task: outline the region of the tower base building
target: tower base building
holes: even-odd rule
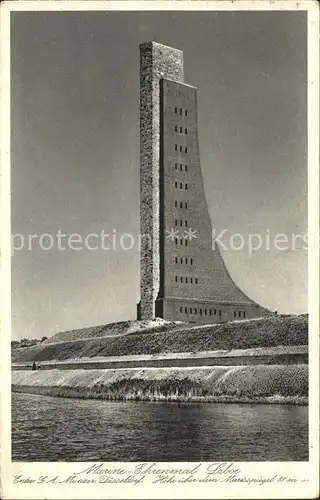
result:
[[[141,299],[138,305],[138,319],[151,319],[158,317],[174,321],[190,321],[198,323],[222,322],[269,315],[270,311],[251,300],[233,281],[220,254],[219,249],[212,239],[212,228],[207,207],[202,176],[199,150],[197,118],[197,89],[184,82],[183,52],[154,42],[140,44],[140,208],[141,266],[140,293]]]

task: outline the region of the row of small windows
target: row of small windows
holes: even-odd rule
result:
[[[179,183],[180,185],[180,189],[183,189],[183,184],[181,181],[180,183],[177,181],[175,181],[175,188],[178,188]],[[184,189],[187,190],[188,188],[187,182],[184,186]]]
[[[220,318],[222,314],[222,312],[221,310],[213,309],[205,309],[199,308],[199,311],[198,308],[190,308],[184,307],[186,308],[180,307],[180,313],[184,313],[183,312],[186,314],[190,313],[191,314],[197,314],[202,315],[204,312],[204,315],[209,316],[216,315],[214,316],[219,315]]]
[[[197,277],[193,279],[193,277],[185,277],[181,276],[180,278],[180,282],[183,283],[188,283],[193,284],[193,281],[194,281],[195,284],[198,284],[198,279]],[[175,276],[175,282],[178,283],[179,281],[178,276]]]
[[[179,220],[175,219],[175,226],[181,225],[179,226],[182,227],[183,227],[183,220],[177,221]],[[184,222],[185,227],[188,227],[188,222],[186,219]]]
[[[180,240],[177,238],[175,238],[175,245],[179,245],[180,243],[180,246],[183,246],[183,241],[185,244],[185,246],[188,246],[188,239],[180,239]]]
[[[181,152],[183,151],[183,147],[182,145],[178,146],[178,144],[175,144],[175,151],[179,151],[178,150]],[[184,149],[185,153],[187,153],[188,152],[187,145]]]
[[[182,208],[183,208],[183,203],[181,200],[179,203],[179,207]],[[175,207],[178,208],[178,202],[179,201],[175,200]],[[186,201],[184,204],[186,209],[188,208],[188,204]]]
[[[188,169],[186,163],[184,166],[184,171],[185,169],[186,173]],[[183,169],[183,164],[180,164],[180,171],[182,171]],[[178,163],[175,163],[175,169],[178,170]]]
[[[180,108],[179,113],[181,115],[183,115],[183,108]],[[188,113],[186,108],[184,111],[184,115],[187,116]],[[178,114],[178,109],[179,108],[175,107],[175,114]]]
[[[234,317],[235,319],[238,315],[239,318],[243,317],[244,319],[246,316],[246,312],[244,311],[238,311],[238,314],[237,311],[234,311]]]
[[[179,127],[179,133],[182,134],[183,134],[183,127]],[[187,128],[184,128],[184,132],[186,136],[188,132]],[[179,126],[175,125],[175,132],[178,132],[178,127]]]
[[[182,259],[184,258],[180,258],[180,262],[182,265],[184,261],[187,266],[189,262],[191,266],[192,264],[193,266],[193,258],[187,259],[189,258]],[[179,258],[177,257],[175,257],[175,263],[177,264],[179,262]]]

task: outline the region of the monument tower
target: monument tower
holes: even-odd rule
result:
[[[212,228],[206,203],[200,162],[197,119],[197,89],[184,82],[183,53],[179,50],[153,42],[147,42],[140,45],[140,228],[141,240],[140,301],[138,305],[138,319],[151,319],[158,317],[174,321],[189,321],[208,323],[263,316],[271,313],[253,301],[242,292],[229,275],[218,248],[212,241]]]

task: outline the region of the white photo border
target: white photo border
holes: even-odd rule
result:
[[[319,494],[319,306],[319,42],[319,7],[317,1],[307,0],[293,2],[289,0],[261,1],[184,1],[91,1],[22,1],[4,2],[1,6],[1,186],[1,330],[1,494],[4,499],[36,499],[145,498],[153,499],[204,498],[248,498],[316,498]],[[148,480],[135,486],[120,484],[29,484],[13,483],[15,473],[37,478],[41,475],[65,477],[89,467],[90,463],[20,463],[11,461],[11,399],[10,395],[11,287],[10,156],[10,13],[21,11],[128,11],[132,10],[167,11],[241,11],[245,10],[264,11],[307,11],[308,21],[308,228],[309,330],[309,462],[236,462],[237,466],[249,477],[270,477],[275,474],[297,478],[297,482],[254,484],[192,484],[153,484]],[[119,466],[120,462],[109,462],[104,464],[110,468]],[[186,467],[187,463],[174,463],[175,466]],[[173,464],[160,463],[171,468]]]

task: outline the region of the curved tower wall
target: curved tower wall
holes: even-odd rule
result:
[[[141,299],[138,309],[138,318],[151,319],[157,316],[170,320],[205,322],[218,322],[262,316],[271,313],[257,304],[243,293],[231,278],[217,247],[213,246],[211,224],[206,202],[201,169],[198,139],[197,110],[197,89],[183,82],[183,53],[174,49],[151,42],[140,46],[140,135],[141,232],[142,237],[141,252]]]

